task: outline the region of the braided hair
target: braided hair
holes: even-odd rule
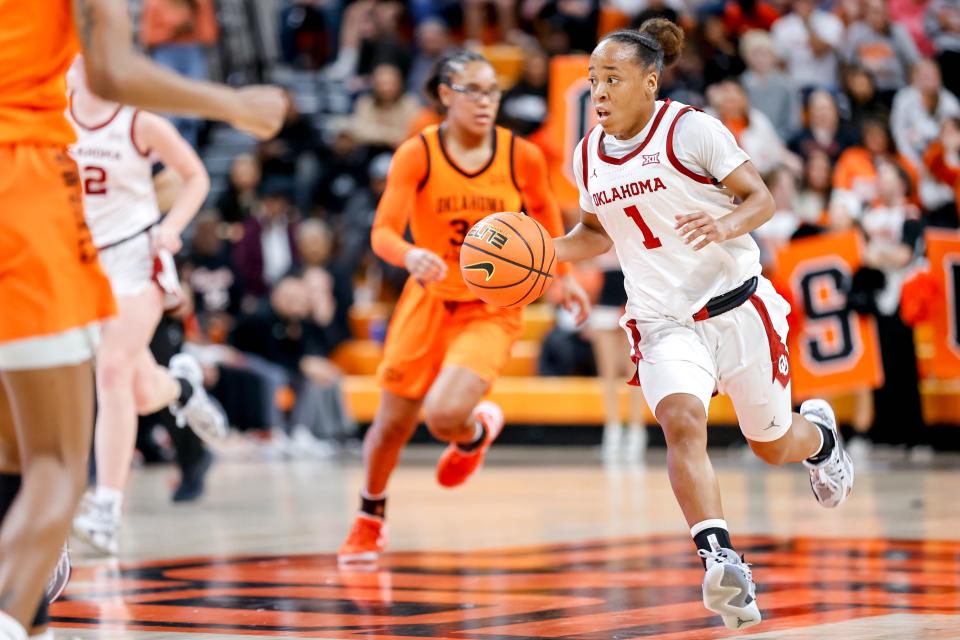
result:
[[[445,110],[439,96],[439,86],[442,84],[451,85],[453,74],[462,73],[469,62],[482,62],[486,64],[491,64],[484,56],[477,52],[462,48],[453,50],[443,55],[434,65],[423,86],[423,90],[428,99],[443,113]]]
[[[662,74],[664,67],[672,64],[678,59],[684,44],[684,33],[675,23],[663,18],[653,18],[644,21],[639,30],[628,29],[615,31],[603,37],[600,42],[611,40],[632,46],[635,51],[638,63],[645,68],[654,66],[659,74]]]

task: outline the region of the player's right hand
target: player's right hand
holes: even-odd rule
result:
[[[405,266],[412,276],[423,283],[428,283],[442,280],[446,277],[447,271],[447,265],[440,257],[426,249],[418,248],[414,248],[406,253],[404,260]]]
[[[282,89],[274,86],[262,85],[255,85],[238,89],[236,98],[237,102],[237,114],[230,120],[230,124],[238,129],[245,131],[261,139],[270,139],[281,129],[289,107],[288,98]]]

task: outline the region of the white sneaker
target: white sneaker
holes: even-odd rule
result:
[[[192,395],[186,404],[181,407],[176,404],[171,405],[170,409],[176,419],[177,426],[189,425],[196,435],[209,444],[216,445],[227,437],[229,430],[225,416],[221,408],[207,394],[203,385],[203,377],[199,362],[191,355],[180,352],[171,359],[169,369],[172,375],[189,381],[193,389]]]
[[[0,610],[0,640],[28,640],[27,632],[18,621],[8,614]]]
[[[609,423],[604,426],[602,437],[602,454],[605,459],[615,459],[621,454],[624,437],[624,429],[622,424]]]
[[[732,549],[720,548],[715,551],[698,550],[699,555],[706,561],[706,571],[702,585],[704,606],[709,610],[720,615],[727,629],[743,629],[761,623],[761,616],[756,600],[756,588],[749,566]]]
[[[642,459],[647,448],[648,436],[645,426],[632,425],[628,429],[625,444],[625,458],[629,461],[638,461]]]
[[[76,536],[101,554],[112,556],[117,555],[119,550],[119,541],[120,519],[114,512],[112,505],[97,500],[94,495],[88,494],[84,498],[79,511],[73,522],[73,532]]]
[[[804,402],[800,408],[801,417],[832,431],[835,439],[836,445],[827,459],[817,464],[806,461],[802,462],[809,470],[811,488],[819,503],[826,508],[834,508],[843,503],[852,491],[854,480],[854,468],[850,455],[845,451],[832,408],[826,401],[819,399],[812,399]]]
[[[65,542],[62,548],[59,560],[47,584],[45,592],[48,604],[51,604],[58,599],[65,589],[69,581],[72,569],[68,545]]]

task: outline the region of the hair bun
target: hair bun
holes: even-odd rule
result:
[[[664,65],[670,65],[678,59],[683,49],[685,36],[683,30],[672,21],[662,18],[652,18],[643,22],[639,30],[641,34],[650,36],[658,42],[663,53],[664,59]]]

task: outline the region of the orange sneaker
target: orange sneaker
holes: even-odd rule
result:
[[[387,541],[385,522],[381,519],[368,516],[359,513],[347,538],[338,551],[338,564],[353,564],[376,563],[380,556],[385,550]]]
[[[484,401],[477,405],[475,412],[476,417],[484,424],[486,431],[486,437],[482,444],[472,451],[468,452],[464,451],[454,443],[450,443],[443,453],[438,463],[437,470],[437,479],[440,485],[449,488],[458,486],[464,482],[481,466],[486,452],[494,441],[499,435],[504,425],[504,419],[502,411],[498,405],[490,401]]]

